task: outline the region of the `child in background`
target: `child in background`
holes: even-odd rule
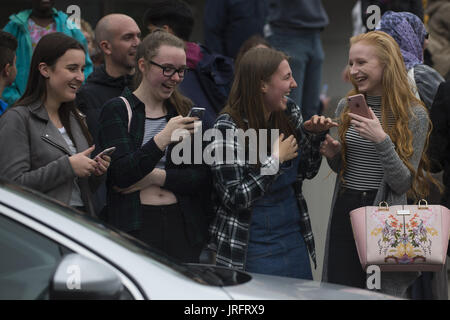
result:
[[[0,98],[5,87],[11,85],[14,81],[17,73],[16,64],[16,51],[18,43],[15,37],[9,33],[0,30]],[[0,115],[4,113],[8,105],[6,102],[0,99]]]

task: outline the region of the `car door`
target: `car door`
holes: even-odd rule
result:
[[[0,299],[24,299],[28,300],[33,299],[47,299],[49,286],[52,275],[63,256],[71,251],[65,247],[22,225],[0,214],[0,257],[2,257],[0,261]]]
[[[17,300],[45,300],[49,299],[50,282],[58,266],[65,256],[71,253],[76,253],[95,261],[105,264],[115,272],[120,279],[124,287],[124,291],[120,299],[142,299],[143,297],[135,285],[117,269],[83,247],[37,221],[31,219],[25,215],[0,204],[0,299]]]

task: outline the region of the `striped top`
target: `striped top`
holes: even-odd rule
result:
[[[353,126],[350,126],[346,133],[347,150],[346,155],[347,167],[344,173],[344,182],[343,186],[350,189],[361,190],[367,190],[378,189],[383,178],[384,173],[379,156],[376,151],[374,142],[372,142],[360,136]],[[382,124],[381,105],[381,96],[373,97],[367,95],[366,99],[368,106],[371,107],[377,117]],[[395,121],[392,115],[388,115],[388,126],[394,125]]]
[[[152,138],[164,129],[167,124],[167,121],[166,116],[162,116],[164,117],[156,118],[146,118],[145,123],[145,128],[142,146],[143,146]],[[156,166],[155,167],[160,169],[164,169],[165,168],[166,158],[166,154],[160,159],[160,160]],[[166,147],[165,154],[166,152],[167,154],[167,149]]]

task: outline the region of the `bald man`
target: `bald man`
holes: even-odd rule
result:
[[[126,75],[132,75],[134,71],[136,51],[137,47],[140,42],[140,30],[136,23],[131,17],[121,14],[112,14],[104,17],[97,24],[95,32],[96,38],[96,42],[104,54],[106,71],[110,76],[115,78]]]
[[[86,116],[87,124],[96,145],[99,145],[97,138],[98,128],[98,120],[102,106],[107,101],[113,98],[121,95],[123,90],[131,84],[132,79],[135,69],[135,61],[137,46],[139,45],[141,33],[139,28],[135,21],[130,17],[122,14],[112,14],[104,17],[98,22],[95,31],[95,42],[103,53],[105,63],[94,70],[77,94],[76,102],[79,108]],[[97,213],[103,208],[106,201],[106,189],[102,185],[97,193],[95,204]],[[96,149],[92,154],[94,156],[103,150]]]

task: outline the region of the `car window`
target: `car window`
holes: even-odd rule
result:
[[[14,221],[0,215],[0,299],[48,299],[48,288],[52,276],[63,256],[71,251],[38,233]]]

